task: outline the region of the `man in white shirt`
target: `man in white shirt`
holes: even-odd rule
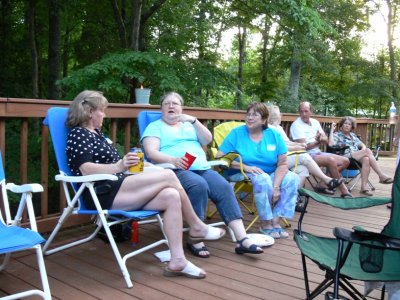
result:
[[[349,164],[349,161],[346,157],[320,151],[320,145],[327,144],[328,142],[328,138],[322,128],[318,120],[311,118],[312,114],[312,107],[310,102],[301,102],[299,105],[299,112],[300,116],[293,122],[290,128],[290,133],[293,140],[300,143],[306,143],[306,149],[320,167],[326,167],[333,178],[341,179],[340,170],[347,168]],[[346,198],[352,197],[345,184],[340,184],[339,189],[341,192],[341,197]],[[316,188],[317,191],[329,194],[328,190],[320,186]]]

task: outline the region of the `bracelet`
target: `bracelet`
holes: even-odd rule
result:
[[[197,122],[197,118],[193,118],[195,119],[191,122],[189,123],[194,124]]]
[[[280,186],[274,186],[274,189],[280,189]]]

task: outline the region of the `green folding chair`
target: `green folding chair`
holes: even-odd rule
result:
[[[389,221],[381,233],[369,232],[356,225],[352,230],[336,227],[332,230],[334,237],[322,237],[301,230],[304,217],[304,212],[300,217],[298,223],[298,229],[294,230],[294,239],[301,252],[306,294],[306,299],[312,299],[333,286],[333,290],[325,293],[325,299],[346,299],[339,295],[339,290],[346,292],[353,299],[367,299],[354,286],[353,281],[400,281],[400,180],[400,168],[397,169],[391,198],[375,197],[359,197],[348,199],[344,199],[324,196],[303,188],[298,192],[305,197],[305,210],[308,204],[309,199],[344,210],[365,208],[392,202],[392,209]],[[312,292],[310,288],[307,264],[308,259],[317,264],[319,268],[325,272],[325,278]],[[385,290],[383,287],[380,299],[384,299]]]

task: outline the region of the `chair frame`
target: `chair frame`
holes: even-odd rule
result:
[[[10,261],[12,253],[19,251],[23,251],[31,249],[35,250],[42,286],[42,290],[37,289],[33,289],[21,292],[0,298],[0,299],[5,300],[18,299],[35,295],[39,296],[47,300],[51,300],[51,294],[43,256],[43,252],[41,244],[45,241],[42,236],[38,233],[32,198],[32,193],[43,192],[43,187],[39,184],[32,184],[16,185],[12,183],[7,183],[4,177],[0,183],[5,215],[4,219],[0,210],[0,253],[4,255],[4,257],[0,265],[0,271],[4,270]],[[8,249],[6,250],[2,248],[2,233],[10,232],[16,230],[18,226],[18,232],[12,232],[19,235],[23,232],[29,233],[29,235],[39,242],[34,242],[36,244],[31,246],[27,245],[33,242],[28,239],[24,241],[25,245],[18,245],[18,249],[12,250]],[[21,195],[21,197],[17,211],[13,219],[12,218],[8,201],[7,190]],[[22,215],[26,208],[30,225],[29,228],[21,228]],[[0,157],[0,171],[1,175],[4,175],[1,154]]]
[[[99,231],[103,227],[117,262],[128,288],[132,288],[133,284],[126,263],[128,259],[146,251],[164,244],[168,246],[168,242],[163,227],[163,222],[159,211],[150,211],[140,210],[136,211],[108,210],[102,208],[95,191],[94,187],[95,181],[108,180],[117,180],[117,176],[109,174],[100,174],[81,176],[71,176],[71,172],[66,164],[65,152],[60,154],[61,148],[65,149],[65,145],[60,145],[60,142],[53,140],[53,144],[55,151],[60,174],[54,176],[57,181],[61,182],[66,200],[67,204],[55,227],[51,233],[43,248],[45,255],[49,255],[90,241],[95,238]],[[138,221],[139,225],[158,222],[163,236],[162,239],[143,247],[123,255],[120,252],[110,228],[111,226],[132,221]],[[95,222],[96,226],[93,232],[86,236],[77,240],[50,249],[51,244],[65,222],[72,215],[91,215],[95,217]],[[52,137],[58,138],[55,123],[60,123],[64,126],[64,120],[50,119],[60,117],[58,114],[67,114],[67,108],[54,107],[49,109],[47,116],[44,122],[49,128]],[[85,189],[89,190],[96,209],[97,210],[89,210],[85,208],[81,196]],[[82,185],[78,189],[77,185],[78,183]],[[66,144],[66,137],[63,143]],[[52,114],[58,115],[55,117]]]

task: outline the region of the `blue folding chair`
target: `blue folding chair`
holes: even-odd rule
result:
[[[39,184],[31,184],[17,185],[10,183],[6,183],[1,154],[0,155],[0,185],[2,196],[4,211],[4,217],[0,209],[0,254],[4,256],[3,261],[0,266],[0,271],[4,270],[10,259],[12,253],[25,250],[31,249],[35,250],[42,283],[42,290],[36,289],[21,292],[1,298],[2,299],[18,299],[34,295],[37,295],[47,300],[51,300],[51,295],[45,266],[43,256],[41,244],[46,241],[37,231],[36,220],[32,200],[32,193],[43,191],[43,187]],[[21,198],[16,215],[12,218],[8,201],[7,190],[16,193],[21,194]],[[30,224],[30,228],[24,228],[20,227],[23,213],[25,206],[27,210]]]
[[[147,126],[151,123],[160,119],[162,115],[161,111],[142,111],[140,112],[139,112],[137,120],[138,121],[138,125],[140,137],[142,137],[145,130]],[[146,152],[144,151],[146,161],[147,160],[146,156]]]
[[[65,151],[66,147],[67,137],[69,130],[65,124],[68,110],[67,108],[53,107],[48,110],[47,115],[43,123],[49,127],[60,174],[54,178],[62,183],[63,188],[67,202],[67,204],[56,226],[49,237],[43,248],[45,256],[92,240],[103,226],[110,244],[127,285],[130,289],[133,285],[126,264],[127,259],[160,245],[164,244],[169,245],[164,233],[162,219],[159,211],[142,210],[136,211],[112,210],[107,210],[102,208],[96,194],[94,187],[95,182],[101,180],[117,180],[116,175],[106,174],[99,174],[83,176],[73,176],[67,163],[67,159]],[[114,225],[126,222],[133,220],[138,221],[139,225],[152,222],[158,222],[163,235],[163,239],[126,254],[122,256],[118,248],[112,233],[110,227]],[[81,239],[63,245],[55,248],[49,249],[51,243],[67,219],[70,215],[92,215],[96,217],[96,228],[90,235]],[[90,210],[86,208],[81,196],[84,189],[89,189],[96,210]],[[68,188],[72,185],[72,189]],[[81,184],[78,188],[79,183]]]

